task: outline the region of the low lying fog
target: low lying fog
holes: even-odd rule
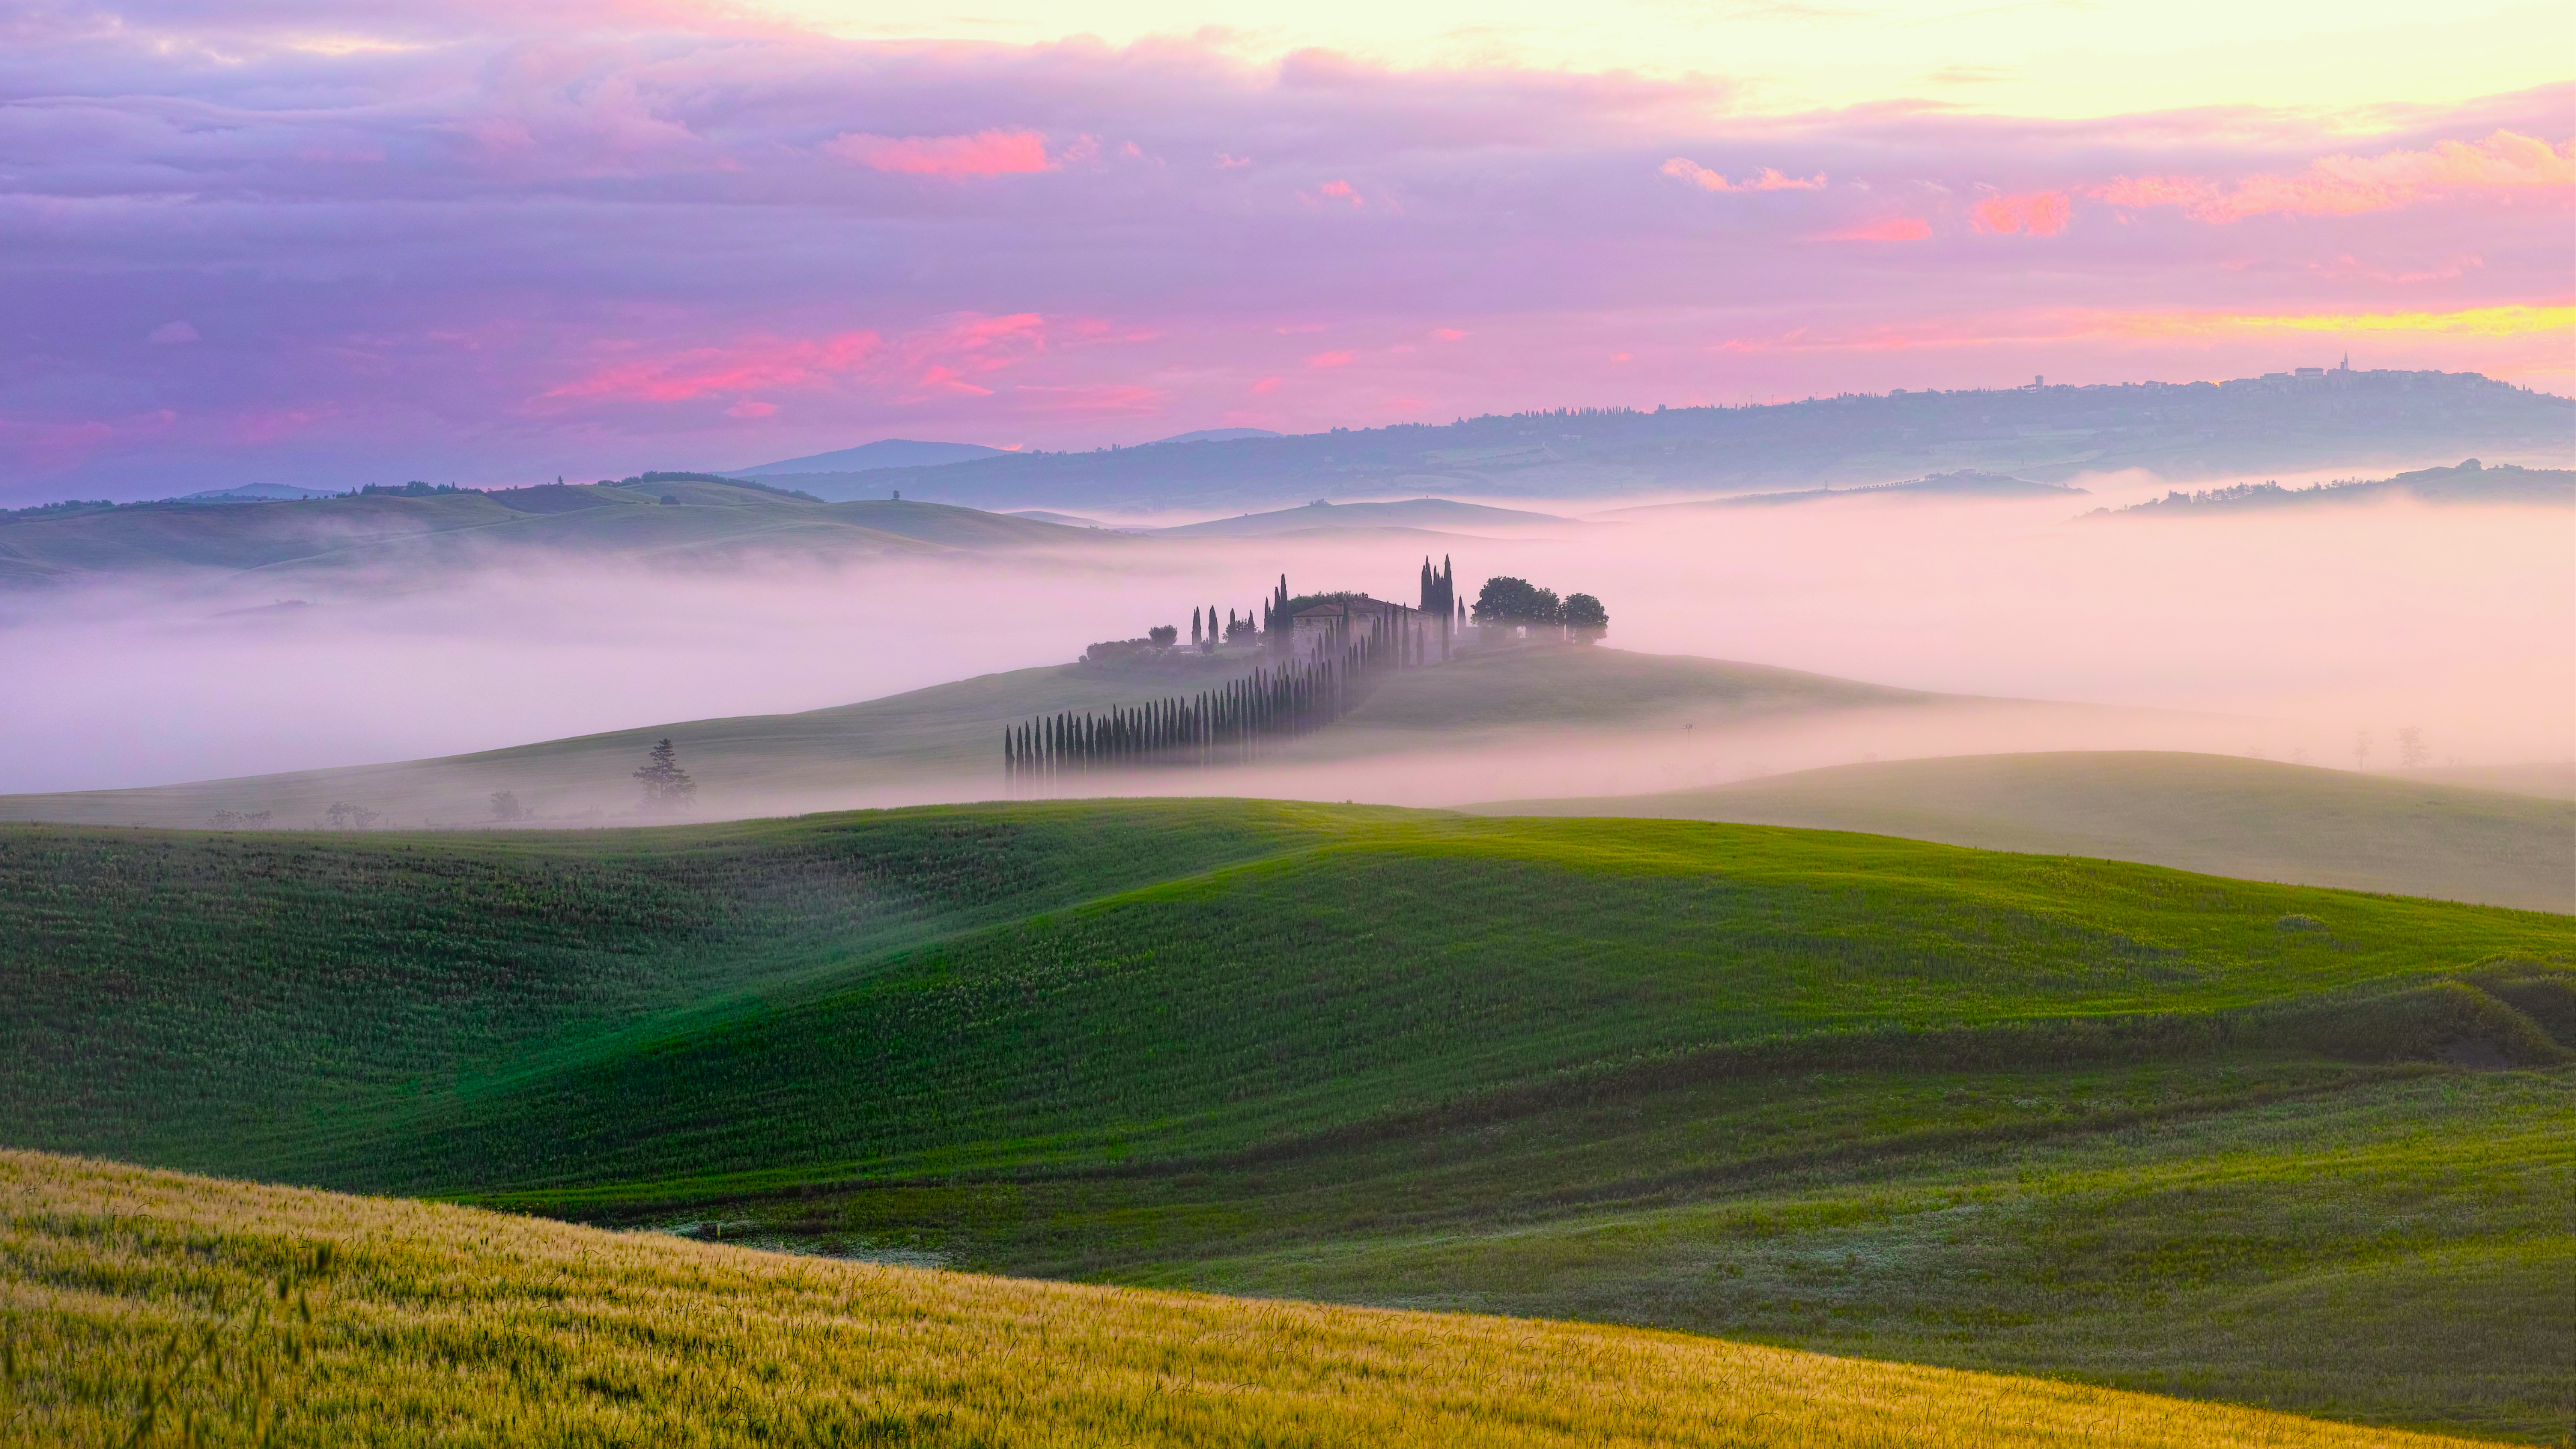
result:
[[[1050,555],[763,566],[730,574],[661,572],[532,559],[469,576],[77,590],[0,597],[0,793],[128,786],[449,754],[614,728],[840,704],[1007,668],[1070,661],[1090,642],[1188,622],[1192,605],[1253,609],[1282,570],[1294,591],[1354,588],[1410,602],[1423,553],[1454,556],[1463,596],[1493,573],[1600,596],[1611,614],[1611,647],[1742,660],[1933,691],[2184,711],[2199,717],[2169,742],[2348,766],[2356,730],[2374,734],[2373,769],[2396,765],[2395,731],[2421,728],[2436,764],[2566,759],[2576,738],[2576,558],[2568,512],[2391,504],[2182,520],[2074,520],[2079,510],[2145,491],[2133,478],[2092,499],[1985,502],[1865,500],[1663,516],[1554,537],[1318,536],[1236,542],[1148,540]],[[2089,740],[1970,731],[1773,731],[1699,763],[1652,766],[1622,789],[1708,782],[1694,776],[1912,754],[2142,742],[2134,719]],[[1567,768],[1559,781],[1534,751],[1507,794],[1598,790],[1617,770]],[[1358,770],[1304,781],[1295,794],[1383,799],[1420,795]]]

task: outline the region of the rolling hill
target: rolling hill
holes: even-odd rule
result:
[[[709,564],[752,555],[834,557],[879,554],[927,554],[1068,544],[1092,548],[1118,542],[1115,535],[929,503],[883,501],[830,503],[757,484],[691,475],[647,475],[619,484],[541,486],[490,492],[446,490],[391,491],[287,501],[166,502],[81,510],[24,512],[0,518],[0,585],[57,582],[110,575],[145,576],[195,571],[264,577],[368,570],[406,573],[492,562],[541,550],[581,557]]]
[[[2576,800],[2576,762],[2532,762],[2510,765],[2416,767],[2396,772],[2396,778],[2559,800]]]
[[[1589,1445],[1854,1449],[1902,1440],[1925,1449],[2182,1449],[2222,1442],[2288,1449],[2425,1449],[2464,1442],[2048,1382],[1875,1363],[1630,1329],[1219,1299],[798,1259],[453,1208],[214,1181],[25,1153],[0,1154],[0,1314],[9,1323],[9,1376],[0,1421],[15,1442],[240,1442],[372,1446],[589,1444],[1018,1446],[1110,1443],[1179,1449],[1428,1444],[1494,1449]]]
[[[1006,450],[982,445],[950,442],[885,439],[849,448],[728,470],[731,476],[753,478],[777,474],[856,474],[883,468],[931,466],[1005,454]]]
[[[1647,521],[1656,517],[1718,509],[1769,507],[1858,498],[2071,498],[2084,495],[2088,490],[2057,483],[2038,482],[1966,469],[1904,482],[1781,492],[1759,492],[1701,501],[1649,505],[1613,510],[1600,517],[1615,521]]]
[[[282,826],[314,823],[340,799],[383,812],[391,824],[468,823],[487,818],[486,797],[504,788],[558,823],[593,812],[631,819],[635,796],[629,774],[653,740],[671,736],[702,786],[701,809],[710,814],[778,813],[839,804],[979,798],[1000,790],[998,743],[1003,727],[1041,714],[1098,709],[1200,690],[1248,672],[1267,657],[1242,651],[1206,656],[1176,650],[1161,660],[1112,665],[1056,665],[988,675],[867,702],[799,713],[666,723],[447,758],[146,788],[0,797],[0,818],[176,827],[205,825],[217,811],[268,812]],[[1453,750],[1547,726],[1593,729],[1656,728],[1687,715],[1714,721],[1937,705],[1950,698],[1756,665],[1605,649],[1502,650],[1392,677],[1341,725],[1300,742],[1283,756],[1293,762],[1342,759],[1442,745]],[[1174,782],[1145,781],[1139,788],[1174,788]]]
[[[2106,857],[2207,872],[2576,913],[2576,805],[2456,786],[2222,756],[2135,751],[2000,755],[1871,763],[1808,771],[1698,790],[1602,798],[1506,801],[1472,808],[1492,814],[1681,818],[1862,831],[1992,849]]]
[[[1454,532],[1507,533],[1577,529],[1583,525],[1554,515],[1462,503],[1437,497],[1396,501],[1334,504],[1320,500],[1302,507],[1214,520],[1155,530],[1160,535],[1186,537],[1260,537],[1334,529],[1398,529]]]
[[[295,1183],[438,1195],[708,1238],[1021,1274],[1687,1328],[1860,1357],[2062,1377],[2379,1422],[2547,1440],[2566,1433],[2576,1127],[2576,924],[2561,917],[1849,835],[1666,820],[1532,820],[1245,801],[1116,801],[956,807],[648,830],[349,836],[0,827],[0,1140]]]
[[[2576,435],[2576,402],[2471,374],[2366,370],[2304,380],[2285,375],[2172,385],[2156,383],[1843,395],[1763,406],[1558,409],[1270,438],[1001,457],[853,475],[870,488],[980,507],[1138,513],[1276,508],[1317,499],[1379,498],[1407,493],[1555,499],[1791,490],[1876,484],[1972,469],[2050,483],[2085,473],[2139,469],[2176,482],[2467,456],[2565,467]],[[830,475],[773,474],[771,480],[820,493],[834,486]]]
[[[2423,469],[2374,480],[2351,480],[2291,489],[2270,481],[2191,493],[2173,492],[2162,498],[2115,510],[2098,510],[2087,516],[2160,518],[2185,515],[2234,514],[2289,508],[2356,505],[2402,499],[2437,505],[2475,504],[2576,505],[2576,470],[2501,465],[2489,468],[2473,457],[2455,466]]]

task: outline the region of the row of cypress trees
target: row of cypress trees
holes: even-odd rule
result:
[[[1355,707],[1380,672],[1434,662],[1423,628],[1372,624],[1354,637],[1336,638],[1311,659],[1258,668],[1249,675],[1190,697],[1169,697],[1139,706],[1038,717],[1005,731],[1004,776],[1013,787],[1034,787],[1093,772],[1156,766],[1206,766],[1249,762],[1266,742],[1291,737],[1329,724]]]

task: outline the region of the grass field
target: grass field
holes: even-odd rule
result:
[[[2517,765],[2423,767],[2397,772],[2397,778],[2560,800],[2576,800],[2576,762],[2529,762]]]
[[[2576,1430],[2576,1318],[2560,1290],[2576,1260],[2575,922],[2562,917],[1850,835],[1662,820],[1528,820],[1241,801],[1120,801],[945,808],[641,831],[332,836],[0,828],[0,975],[13,1003],[0,1049],[0,1142],[285,1181],[417,1193],[824,1252],[1048,1276],[1658,1325],[1887,1359],[2050,1375],[2353,1418],[2549,1441]]]
[[[433,1206],[206,1180],[27,1153],[0,1153],[1,1439],[45,1444],[568,1445],[1278,1446],[1771,1446],[1775,1448],[2179,1449],[2218,1444],[2291,1449],[2406,1449],[2455,1442],[2058,1382],[1878,1363],[1623,1328],[1264,1302],[1033,1282],[794,1258]]]
[[[1600,798],[1509,801],[1472,808],[1492,814],[1683,818],[1872,832],[1991,849],[2100,856],[2205,872],[2576,913],[2576,803],[2451,784],[2204,754],[2100,751],[1976,756],[1848,765],[1695,790]],[[2544,784],[2538,766],[2522,775]]]

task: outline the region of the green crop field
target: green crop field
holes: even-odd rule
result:
[[[2101,856],[2207,872],[2567,912],[2576,911],[2576,802],[2546,797],[2550,767],[2373,775],[2232,757],[2164,752],[2102,751],[1973,756],[1847,765],[1694,790],[1598,798],[1507,801],[1472,809],[1506,815],[1661,817],[1866,831],[1992,849]]]
[[[1111,801],[949,807],[631,831],[312,835],[0,827],[0,1143],[276,1181],[413,1194],[827,1254],[1060,1278],[1667,1327],[1867,1358],[2017,1373],[2548,1443],[2576,1431],[2576,1221],[2576,923],[2559,916],[1823,832],[1665,820],[1532,820],[1245,801]]]
[[[53,1445],[950,1446],[998,1449],[1120,1445],[1204,1449],[1430,1444],[1520,1449],[1554,1446],[1767,1446],[1771,1449],[2188,1449],[2220,1443],[2286,1449],[2429,1449],[2463,1442],[2055,1382],[1861,1361],[1633,1329],[1274,1303],[988,1278],[797,1258],[438,1207],[208,1180],[27,1153],[0,1153],[0,1441]]]

